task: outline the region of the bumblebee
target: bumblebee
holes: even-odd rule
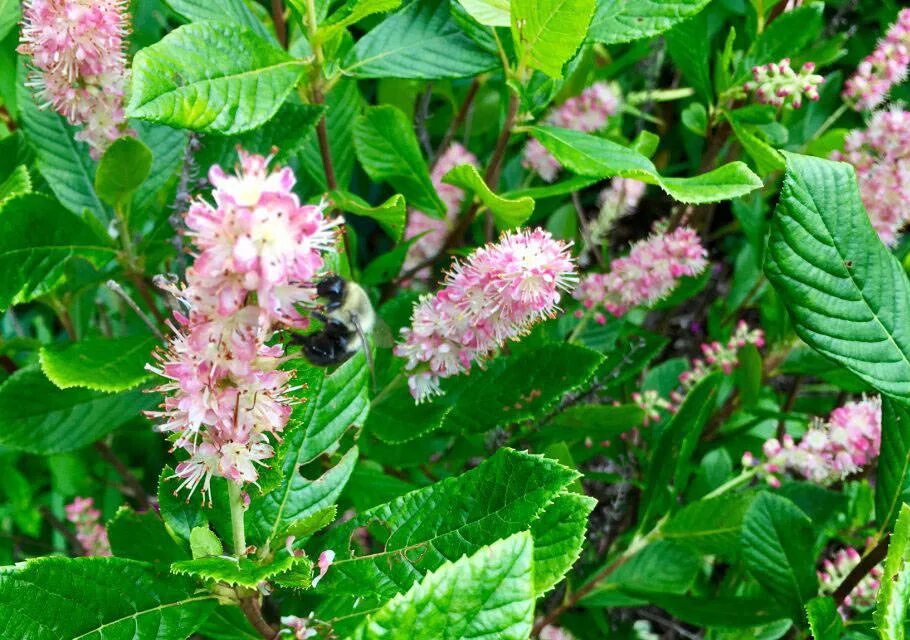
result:
[[[356,283],[348,281],[336,275],[332,275],[316,283],[316,294],[326,301],[321,311],[312,312],[313,317],[322,322],[323,326],[319,331],[299,338],[305,357],[314,365],[325,366],[341,364],[360,351],[364,351],[368,364],[372,371],[372,359],[366,335],[372,332],[376,324],[376,314],[365,290]]]

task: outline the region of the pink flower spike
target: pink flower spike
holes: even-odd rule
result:
[[[112,555],[106,528],[100,523],[101,513],[96,509],[92,498],[76,497],[72,503],[65,506],[66,519],[75,525],[76,536],[86,556],[99,556],[104,557]]]
[[[898,14],[897,19],[888,30],[885,36],[878,44],[875,50],[860,63],[854,75],[845,82],[842,98],[857,111],[872,110],[882,104],[893,86],[900,83],[906,77],[910,60],[910,9],[903,9]]]

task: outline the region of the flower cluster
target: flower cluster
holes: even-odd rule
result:
[[[311,614],[310,616],[303,618],[296,616],[281,616],[280,621],[283,628],[279,633],[278,638],[291,636],[295,640],[306,640],[317,635],[317,631],[314,627],[314,621]]]
[[[819,100],[818,86],[824,81],[823,77],[814,73],[815,64],[811,62],[804,63],[799,72],[794,71],[790,66],[790,58],[784,58],[779,62],[753,67],[752,71],[753,79],[744,84],[743,89],[748,93],[753,93],[760,102],[778,107],[788,104],[795,109],[801,108],[804,97],[814,101]]]
[[[72,124],[85,127],[77,135],[77,139],[87,141],[94,157],[99,157],[110,143],[124,134],[126,127],[123,100],[127,77],[124,39],[128,31],[128,3],[124,0],[26,0],[23,10],[23,25],[19,52],[30,56],[35,72],[28,85],[35,89],[43,106],[51,105]]]
[[[556,240],[546,231],[536,229],[505,233],[499,242],[478,249],[464,262],[455,264],[442,287],[435,295],[424,295],[414,308],[411,327],[402,330],[403,340],[395,349],[396,354],[407,359],[410,392],[419,403],[440,392],[439,379],[469,372],[472,362],[482,362],[507,341],[516,339],[527,332],[533,323],[554,313],[562,291],[570,289],[576,280],[575,267],[569,253],[569,245]]]
[[[858,471],[878,457],[881,441],[881,399],[877,396],[856,402],[850,402],[832,411],[827,422],[816,421],[805,433],[797,445],[788,433],[779,441],[775,438],[768,439],[762,447],[765,460],[760,462],[748,451],[743,457],[743,465],[755,467],[772,487],[780,486],[779,474],[789,470],[819,484],[828,485]]]
[[[288,167],[269,172],[269,158],[241,152],[238,172],[229,176],[217,165],[209,170],[215,205],[197,199],[184,217],[197,256],[182,285],[164,284],[186,307],[185,313],[175,313],[176,323],[167,348],[156,351],[157,366],[147,367],[168,380],[156,390],[167,394],[161,410],[147,413],[161,421],[160,430],[174,435],[174,446],[184,449],[190,457],[176,466],[176,475],[192,493],[201,482],[204,499],[213,474],[241,483],[258,481],[256,465],[275,455],[267,434],[278,437],[291,412],[288,383],[293,372],[279,370],[284,355],[281,345],[269,346],[267,342],[279,326],[307,326],[295,306],[315,300],[313,281],[323,266],[322,255],[334,242],[333,224],[324,216],[324,205],[302,205],[292,190],[296,178]]]
[[[896,21],[889,29],[874,51],[861,62],[855,74],[845,82],[844,90],[842,95],[845,101],[858,111],[874,109],[884,102],[890,89],[905,78],[910,64],[910,9],[902,9],[898,15]]]
[[[599,209],[597,218],[592,222],[589,228],[590,239],[593,244],[598,245],[604,242],[617,219],[635,209],[643,196],[647,185],[643,182],[633,179],[616,177],[612,179],[609,186],[602,190],[598,195],[598,203]]]
[[[580,95],[569,99],[549,114],[544,122],[554,126],[588,133],[597,131],[605,127],[609,117],[617,113],[619,109],[619,99],[610,86],[603,82],[598,82],[585,89]],[[536,173],[547,182],[553,182],[561,167],[558,161],[535,139],[530,139],[523,152],[522,166]]]
[[[764,347],[764,332],[760,329],[751,329],[745,321],[740,320],[733,334],[725,344],[716,341],[709,343],[703,343],[700,348],[704,357],[692,359],[689,369],[680,374],[679,379],[684,391],[683,393],[675,392],[671,395],[672,401],[678,404],[682,401],[685,393],[714,371],[721,370],[728,375],[739,365],[739,350],[748,345],[752,345],[758,348]]]
[[[659,410],[672,410],[673,406],[670,402],[660,396],[656,390],[650,389],[640,393],[636,392],[632,394],[632,401],[644,412],[644,420],[643,424],[646,426],[652,421],[659,421],[661,417]]]
[[[402,272],[408,272],[429,258],[437,255],[441,249],[458,216],[464,197],[463,189],[442,182],[442,178],[454,167],[464,164],[478,166],[477,158],[459,143],[453,143],[438,158],[431,173],[431,178],[435,189],[446,206],[446,213],[442,219],[433,217],[421,211],[413,210],[409,212],[407,225],[404,236],[405,240],[418,237],[416,241],[410,246],[402,267]],[[418,279],[426,279],[431,271],[426,268],[415,274]]]
[[[100,522],[101,514],[94,506],[93,499],[89,498],[76,497],[71,504],[66,505],[65,510],[67,519],[75,525],[76,535],[86,555],[91,556],[111,556],[111,550],[106,529]]]
[[[852,546],[838,551],[833,558],[824,560],[822,570],[817,571],[822,595],[831,595],[859,562],[862,556]],[[859,582],[845,599],[839,609],[843,618],[847,619],[850,609],[862,612],[873,608],[883,573],[882,565],[876,565]]]
[[[573,294],[588,310],[600,306],[613,315],[619,317],[625,314],[630,308],[653,303],[669,294],[676,286],[681,277],[699,275],[707,266],[707,253],[695,231],[688,227],[682,226],[671,232],[656,231],[652,236],[633,245],[628,256],[614,259],[608,273],[591,273],[583,279]],[[601,324],[605,322],[605,316],[598,311],[594,318]]]
[[[910,111],[888,110],[876,112],[872,117],[866,130],[854,130],[846,137],[844,153],[836,152],[831,157],[851,163],[856,171],[860,194],[873,226],[884,243],[892,245],[896,242],[898,234],[910,219]]]

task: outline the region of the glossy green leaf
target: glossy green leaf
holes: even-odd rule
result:
[[[333,548],[337,554],[332,569],[318,586],[319,590],[356,597],[372,594],[385,598],[406,590],[426,573],[496,540],[527,529],[556,496],[578,476],[553,460],[502,448],[476,468],[461,475],[407,494],[391,502],[365,511],[331,532],[321,541],[323,548]],[[350,538],[355,529],[366,525],[379,539],[382,552],[359,558],[350,547]]]
[[[32,192],[32,182],[26,165],[18,165],[14,169],[0,185],[0,205],[15,196]]]
[[[831,597],[815,597],[806,604],[806,611],[811,632],[814,640],[841,640],[844,632],[844,624],[836,605]]]
[[[161,565],[169,565],[173,562],[184,560],[188,558],[187,550],[177,543],[167,530],[158,514],[152,510],[138,513],[126,506],[122,506],[107,526],[108,534],[112,551],[115,556],[148,562]]]
[[[445,183],[455,185],[472,192],[492,215],[497,228],[504,230],[518,227],[528,220],[534,209],[534,200],[526,196],[510,199],[496,194],[486,184],[476,167],[468,164],[462,164],[451,169],[441,180]]]
[[[212,556],[174,562],[171,566],[171,573],[190,576],[208,581],[222,582],[234,586],[243,586],[254,589],[261,582],[275,579],[293,570],[295,571],[302,567],[308,572],[312,572],[312,561],[305,557],[291,556],[282,551],[270,562],[262,563],[246,558],[238,558],[231,556]]]
[[[873,618],[880,638],[884,640],[904,640],[908,608],[910,604],[910,506],[903,504],[888,546],[888,552],[883,565],[883,573],[880,579],[880,586]]]
[[[157,494],[160,514],[168,527],[178,536],[189,542],[193,529],[208,526],[205,510],[201,508],[198,501],[192,502],[185,497],[177,495],[175,491],[177,485],[173,480],[175,471],[169,466],[165,466],[160,474]]]
[[[346,188],[350,182],[355,158],[355,146],[353,140],[353,132],[356,119],[364,109],[364,101],[360,93],[357,82],[353,79],[341,78],[325,96],[326,119],[330,153],[339,188]],[[303,150],[299,156],[302,168],[313,185],[314,192],[322,192],[328,189],[325,179],[324,167],[317,136],[314,130],[304,142]]]
[[[511,23],[510,18],[511,4],[510,0],[458,0],[461,5],[469,15],[482,25],[498,27],[509,27]]]
[[[485,640],[525,640],[530,634],[534,612],[533,572],[532,568],[533,542],[528,533],[519,533],[481,549],[469,557],[446,563],[427,575],[406,592],[393,598],[370,616],[352,637],[356,640],[455,640],[466,638]]]
[[[721,201],[744,195],[762,186],[761,180],[740,161],[731,162],[709,172],[691,177],[682,178],[661,176],[649,159],[628,147],[590,134],[548,126],[533,126],[531,132],[556,158],[562,165],[577,174],[600,178],[618,176],[637,179],[647,183],[657,185],[675,199],[687,203],[700,203]]]
[[[100,238],[90,226],[47,196],[38,194],[26,194],[9,199],[0,209],[0,274],[0,309],[26,302],[51,291],[63,281],[65,264],[71,257],[78,256],[100,267],[115,257],[115,250],[105,238]]]
[[[303,71],[302,63],[247,28],[225,23],[203,22],[182,26],[170,33],[157,43],[140,51],[134,58],[132,69],[132,94],[127,110],[128,116],[198,131],[228,134],[240,133],[261,126],[274,115],[297,83]]]
[[[134,194],[130,216],[131,227],[138,229],[143,220],[156,217],[169,202],[171,195],[168,187],[172,185],[175,174],[182,167],[188,139],[187,132],[166,126],[142,121],[134,121],[131,126],[137,131],[139,138],[152,152],[152,162],[148,177],[138,188]]]
[[[299,469],[331,448],[351,426],[363,423],[369,410],[367,391],[368,373],[363,356],[359,355],[347,361],[328,376],[323,368],[301,365],[296,383],[305,385],[306,402],[297,405],[283,434],[283,441],[277,452],[277,459],[281,461],[282,476],[279,484],[272,490],[261,496],[254,495],[245,517],[247,536],[250,543],[260,546],[273,539],[293,523],[334,503],[352,472],[358,453],[356,447],[349,450],[336,465],[319,477],[311,479],[303,476]]]
[[[123,391],[137,386],[150,376],[144,365],[152,360],[151,353],[160,340],[148,334],[118,338],[93,338],[67,344],[49,345],[42,347],[39,353],[41,367],[47,377],[60,389],[82,387],[98,391],[111,392]]]
[[[842,364],[870,384],[887,394],[903,398],[910,397],[910,325],[905,320],[910,314],[910,288],[903,268],[879,239],[862,205],[851,165],[787,153],[787,168],[779,202],[772,220],[765,260],[765,272],[790,313],[797,333],[806,343],[824,355]]]
[[[741,537],[743,559],[748,570],[773,598],[790,611],[800,611],[805,603],[817,594],[818,582],[815,571],[815,557],[813,553],[813,534],[811,520],[788,499],[769,493],[761,493],[752,503],[743,521]]]
[[[699,12],[708,4],[708,0],[636,0],[632,2],[624,0],[598,0],[595,14],[588,33],[588,40],[608,44],[627,42],[657,35],[669,29],[678,23]]]
[[[573,56],[584,40],[595,9],[595,0],[511,0],[511,30],[513,40],[519,52],[519,63],[541,71],[554,78],[562,78],[562,66]]]
[[[449,0],[428,0],[409,4],[371,30],[357,42],[345,67],[345,73],[361,78],[390,78],[435,79],[469,77],[489,70],[500,64],[496,56],[480,47],[456,25],[451,16]]]
[[[572,492],[559,494],[531,526],[531,531],[534,542],[534,591],[537,596],[543,595],[558,584],[580,556],[585,538],[589,516],[597,501],[591,497]]]
[[[87,445],[127,422],[136,419],[142,410],[150,408],[158,401],[138,389],[115,394],[107,394],[78,388],[62,390],[49,381],[39,369],[33,366],[18,370],[0,385],[0,424],[4,425],[0,433],[0,444],[10,448],[41,454],[57,453],[75,450]]]
[[[219,538],[206,526],[192,528],[189,538],[190,547],[193,559],[223,555],[224,551],[223,546]]]
[[[334,206],[342,211],[374,219],[395,242],[400,242],[403,236],[407,217],[405,198],[400,194],[396,194],[390,197],[383,203],[374,207],[355,194],[345,191],[333,191],[328,195]]]
[[[20,640],[117,640],[129,638],[148,640],[185,640],[203,623],[215,604],[215,597],[208,593],[196,593],[195,586],[185,578],[162,575],[149,564],[121,558],[81,558],[47,557],[29,561],[26,566],[0,571],[0,628],[5,638]]]
[[[887,529],[891,528],[896,520],[903,504],[910,503],[910,411],[904,404],[885,397],[882,401],[882,423],[881,446],[875,483],[875,509],[876,519],[880,526]]]
[[[706,555],[718,555],[731,560],[738,558],[742,525],[746,514],[755,496],[750,493],[737,493],[699,500],[691,503],[672,516],[668,522],[661,528],[661,538],[678,541],[689,546]]]
[[[149,175],[152,165],[152,152],[146,145],[136,138],[126,136],[115,141],[106,149],[99,162],[95,177],[95,191],[102,200],[111,205],[118,205],[134,193]]]
[[[220,0],[216,4],[206,0],[166,0],[166,4],[183,17],[192,22],[217,21],[227,22],[246,27],[263,37],[274,38],[262,22],[253,13],[244,0]]]
[[[354,24],[366,17],[378,13],[383,13],[396,9],[402,4],[402,0],[348,0],[333,12],[320,25],[315,37],[317,41],[324,42],[349,26]]]
[[[403,194],[410,204],[422,210],[435,213],[441,217],[446,207],[437,194],[411,124],[403,112],[392,106],[377,106],[369,108],[356,122],[354,133],[357,155],[367,174],[375,181],[387,181]]]

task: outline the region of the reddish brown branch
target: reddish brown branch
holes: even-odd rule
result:
[[[859,562],[850,572],[836,589],[833,594],[833,598],[837,606],[840,606],[846,598],[866,575],[876,566],[884,560],[887,554],[888,546],[890,539],[890,534],[885,536],[865,555],[861,558]]]
[[[449,146],[460,128],[466,119],[467,115],[480,87],[480,81],[475,78],[472,82],[464,99],[460,107],[442,140],[436,150],[434,157],[437,161]]]
[[[285,17],[284,8],[282,0],[271,0],[271,9],[273,21],[277,39],[282,48],[287,48],[287,27]]]
[[[279,630],[274,629],[264,618],[262,615],[260,602],[257,595],[246,597],[240,599],[240,607],[249,622],[265,640],[273,640],[278,637]]]
[[[74,552],[80,555],[85,555],[86,551],[76,535],[66,524],[55,516],[47,506],[42,505],[38,508],[41,515],[53,529],[62,535],[70,544]]]

